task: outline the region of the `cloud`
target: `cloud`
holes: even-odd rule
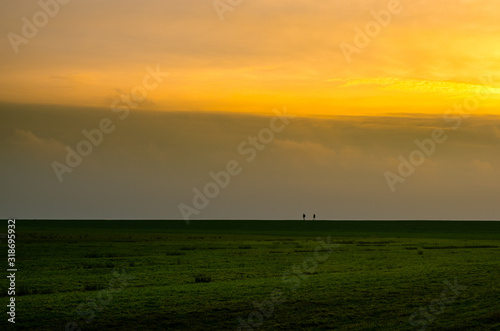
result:
[[[9,137],[4,143],[5,149],[11,149],[15,154],[29,156],[37,158],[44,158],[56,155],[64,151],[64,145],[60,142],[53,138],[41,138],[29,130],[15,129],[13,136]]]
[[[4,216],[47,218],[179,218],[178,203],[190,203],[194,188],[201,188],[212,179],[208,173],[224,170],[228,161],[237,159],[243,169],[210,205],[200,214],[199,218],[294,218],[310,208],[324,218],[355,219],[435,218],[436,213],[448,218],[495,218],[498,212],[489,202],[491,196],[498,194],[495,178],[500,178],[500,165],[494,128],[500,127],[500,118],[492,116],[471,116],[458,131],[447,129],[449,137],[423,165],[419,166],[395,194],[391,193],[383,176],[385,171],[397,172],[400,155],[406,158],[416,147],[414,139],[427,139],[434,128],[444,124],[441,118],[429,116],[382,117],[340,116],[332,119],[297,117],[250,163],[236,150],[239,144],[269,125],[269,117],[263,116],[196,112],[135,112],[125,121],[116,123],[116,128],[72,173],[67,174],[63,183],[59,183],[51,167],[53,161],[65,162],[65,145],[73,146],[84,138],[80,130],[92,129],[101,118],[113,115],[108,109],[91,109],[68,107],[56,108],[40,106],[0,105],[0,111],[6,120],[0,124],[0,144],[3,162],[0,171],[3,175]],[[481,213],[473,205],[486,207]]]
[[[409,92],[413,92],[432,93],[457,95],[462,96],[466,94],[496,95],[500,95],[500,88],[481,84],[479,82],[475,83],[469,83],[445,81],[434,81],[414,79],[384,78],[363,78],[361,79],[354,79],[348,80],[340,87],[363,86],[370,85],[380,89],[393,90]]]
[[[282,140],[276,139],[273,143],[273,147],[277,153],[281,153],[289,157],[293,156],[293,159],[288,159],[291,161],[295,161],[295,164],[302,167],[309,166],[321,166],[330,165],[337,162],[337,153],[333,150],[318,143],[293,141],[289,140]]]
[[[397,17],[357,56],[353,65],[347,65],[339,48],[340,42],[353,42],[356,26],[361,28],[373,18],[371,12],[385,9],[388,1],[325,1],[312,5],[304,0],[278,1],[257,1],[242,4],[227,14],[226,21],[220,21],[211,2],[187,1],[150,1],[146,4],[135,0],[101,2],[94,0],[66,5],[37,36],[22,48],[21,56],[14,56],[6,37],[0,55],[3,65],[3,74],[0,78],[0,101],[95,106],[109,106],[108,102],[116,87],[127,90],[142,80],[145,65],[159,65],[172,73],[167,81],[150,95],[150,102],[144,108],[167,110],[191,110],[257,112],[274,107],[276,103],[294,105],[297,113],[313,115],[387,113],[390,107],[397,106],[399,111],[416,112],[412,107],[417,99],[424,113],[436,112],[442,104],[435,97],[476,91],[474,85],[479,75],[497,72],[499,51],[495,38],[498,2],[484,1],[458,5],[452,0],[435,3],[421,1],[405,3],[403,13]],[[0,4],[5,19],[0,21],[0,32],[19,31],[22,23],[20,19],[38,10],[38,5],[21,2]],[[351,83],[348,87],[333,86],[325,82],[332,78]],[[400,93],[416,94],[414,99]]]

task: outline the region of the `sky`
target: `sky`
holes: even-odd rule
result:
[[[500,126],[499,1],[487,0],[391,0],[309,1],[301,0],[207,1],[69,0],[13,1],[1,2],[0,81],[0,218],[118,218],[189,219],[301,219],[303,214],[323,219],[498,219],[500,208],[494,199],[498,196]]]

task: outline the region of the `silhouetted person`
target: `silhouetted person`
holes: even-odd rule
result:
[[[306,215],[304,213],[303,215],[303,220],[307,219],[306,218]]]
[[[315,220],[316,216],[317,215],[313,214],[313,220]]]

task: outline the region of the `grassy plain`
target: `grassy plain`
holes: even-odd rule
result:
[[[147,221],[71,220],[65,221],[17,220],[16,329],[57,330],[114,330],[234,330],[238,328],[260,330],[423,330],[425,326],[430,330],[500,330],[500,222],[360,221],[193,221],[188,226],[182,221]],[[331,245],[321,245],[318,237],[326,243],[330,235]],[[3,303],[7,304],[6,290],[2,290]],[[7,249],[2,238],[2,249]]]

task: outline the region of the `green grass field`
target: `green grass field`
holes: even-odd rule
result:
[[[16,275],[16,329],[47,330],[233,330],[423,330],[500,330],[500,222],[360,221],[193,221],[188,225],[181,221],[25,221],[17,220],[16,257],[18,271]],[[8,303],[7,290],[1,290],[4,304]],[[14,329],[4,314],[5,329]],[[1,246],[7,251],[4,238]]]

